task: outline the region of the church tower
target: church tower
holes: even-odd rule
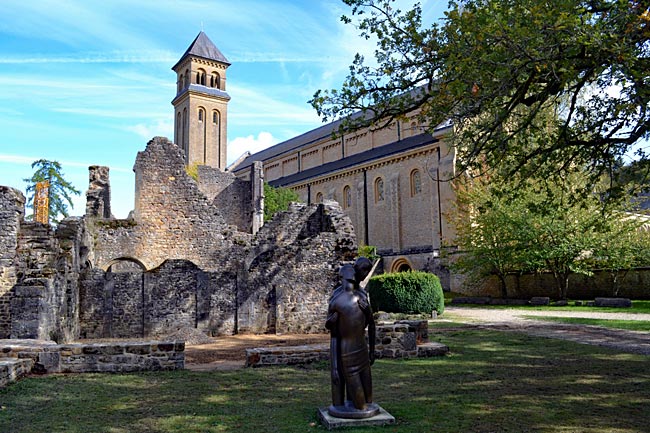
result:
[[[225,170],[226,166],[227,124],[227,105],[230,97],[226,92],[226,70],[231,64],[202,30],[180,59],[172,68],[177,74],[177,93],[172,102],[175,114],[174,142],[183,149],[187,165],[197,164],[210,166]]]

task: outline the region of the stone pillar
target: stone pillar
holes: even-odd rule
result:
[[[110,204],[110,190],[109,167],[103,166],[89,166],[89,188],[86,194],[87,199],[86,208],[86,215],[90,217],[106,218],[108,219],[112,218]]]
[[[24,212],[25,198],[21,192],[10,187],[0,186],[0,338],[9,338],[11,327],[11,317],[10,310],[11,298],[13,294],[13,288],[17,282],[16,267],[16,260],[18,237],[21,222],[24,217]]]
[[[254,161],[251,167],[251,176],[250,174],[252,192],[251,197],[253,217],[252,220],[252,234],[256,234],[264,224],[264,176],[263,165],[261,161]]]
[[[388,198],[390,206],[392,245],[391,245],[394,252],[400,252],[402,248],[401,223],[400,183],[399,173],[396,173],[389,177],[388,188]]]

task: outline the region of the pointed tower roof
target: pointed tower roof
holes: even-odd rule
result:
[[[202,30],[194,40],[180,59],[172,68],[174,70],[187,56],[193,56],[215,61],[229,65],[231,64],[216,46]]]

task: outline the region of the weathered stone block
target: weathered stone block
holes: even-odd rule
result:
[[[632,308],[632,303],[630,299],[622,298],[611,298],[597,297],[594,302],[594,306],[599,307],[625,308]]]
[[[550,305],[550,298],[548,297],[532,297],[530,301],[530,305],[537,306],[543,306]]]

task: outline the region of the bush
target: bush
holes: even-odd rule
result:
[[[374,311],[383,311],[393,313],[418,314],[422,313],[429,314],[435,310],[440,316],[444,311],[444,297],[441,285],[438,277],[431,273],[415,271],[417,272],[407,272],[383,274],[371,278],[368,288],[372,306]]]
[[[299,201],[299,197],[297,193],[290,188],[280,187],[274,187],[264,182],[264,221],[269,221],[276,212],[287,210],[290,203]]]

